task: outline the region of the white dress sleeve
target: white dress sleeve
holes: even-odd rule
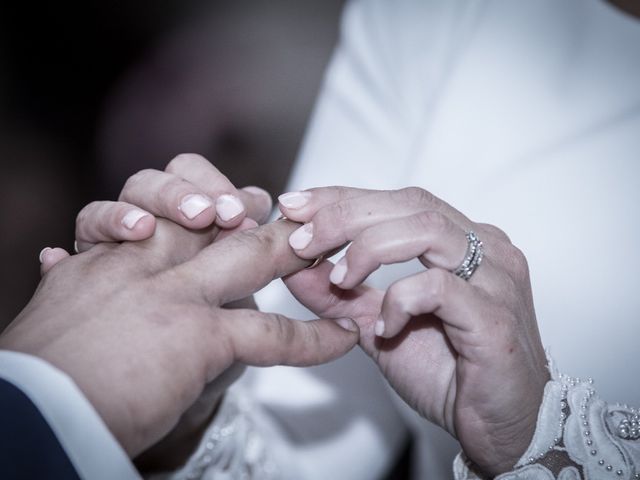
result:
[[[605,479],[640,480],[640,412],[625,405],[611,405],[598,397],[591,379],[583,380],[562,375],[552,368],[552,379],[547,383],[538,417],[536,429],[531,444],[512,471],[500,475],[494,480],[582,480]],[[473,472],[471,465],[462,453],[454,460],[454,475],[456,480],[478,480],[482,478]]]

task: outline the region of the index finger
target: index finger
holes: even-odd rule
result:
[[[447,203],[423,189],[416,187],[411,187],[398,190],[386,191],[354,189],[346,187],[323,187],[295,193],[293,197],[281,196],[279,200],[282,211],[290,220],[306,223],[290,240],[291,245],[299,255],[309,258],[353,240],[360,233],[371,226],[428,211],[436,212],[443,215],[466,231],[473,224],[466,216]]]
[[[210,245],[190,260],[176,267],[175,272],[201,293],[210,304],[221,305],[251,295],[265,286],[273,280],[300,270],[308,266],[310,262],[300,258],[292,251],[288,243],[288,237],[299,225],[289,221],[283,220],[252,229],[238,232]]]

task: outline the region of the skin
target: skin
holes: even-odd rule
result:
[[[482,474],[491,476],[510,470],[531,442],[544,387],[549,378],[534,311],[526,259],[499,228],[473,222],[449,205],[422,189],[412,188],[395,191],[371,191],[340,187],[327,187],[281,196],[280,210],[287,218],[303,224],[299,229],[309,244],[299,249],[301,235],[295,233],[289,237],[289,243],[300,258],[311,260],[320,254],[338,249],[348,242],[352,244],[338,267],[325,260],[316,269],[299,271],[286,277],[284,282],[298,299],[321,318],[354,318],[360,329],[360,345],[378,365],[396,391],[425,418],[439,425],[459,440],[466,454]],[[382,265],[407,261],[417,257],[429,269],[397,281],[385,292],[362,284],[367,276]],[[474,230],[486,246],[482,264],[468,282],[451,274],[464,257],[467,245],[465,232]],[[108,217],[86,216],[86,235],[92,235],[91,229],[109,229]],[[142,197],[155,198],[158,193],[150,189]],[[376,327],[381,321],[384,328],[376,334]]]
[[[313,258],[318,254],[351,241],[351,247],[334,268],[328,261],[316,269],[297,273],[284,280],[292,293],[317,315],[347,315],[357,321],[361,332],[360,345],[378,365],[394,389],[422,416],[440,426],[457,438],[466,454],[484,475],[493,476],[510,470],[525,451],[532,438],[545,384],[549,380],[544,351],[537,328],[526,261],[501,230],[489,225],[474,223],[448,204],[419,188],[390,191],[372,191],[341,187],[329,187],[304,191],[304,203],[298,200],[294,209],[280,204],[283,215],[304,224],[300,229],[308,245],[300,249],[300,234],[293,233],[290,242],[301,258]],[[428,269],[397,281],[384,292],[362,284],[367,276],[382,265],[407,261],[417,257]],[[477,271],[468,282],[451,274],[465,256],[466,246],[465,232],[474,230],[485,245],[485,256]]]
[[[27,353],[42,358],[68,374],[84,393],[129,455],[136,456],[176,429],[183,416],[202,396],[227,384],[230,370],[237,365],[311,365],[328,361],[346,353],[358,341],[357,326],[347,319],[337,322],[330,320],[299,322],[280,315],[263,313],[252,309],[222,307],[247,297],[275,278],[297,271],[309,263],[293,255],[285,238],[296,227],[287,221],[237,232],[213,243],[216,229],[189,230],[163,219],[156,219],[155,234],[145,241],[97,245],[86,252],[62,259],[48,270],[30,302],[0,337],[0,348]],[[244,270],[253,272],[250,277],[235,274]]]

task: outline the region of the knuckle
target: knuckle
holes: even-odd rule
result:
[[[476,224],[482,232],[484,232],[500,241],[511,243],[509,236],[501,229],[495,225],[483,223]]]
[[[424,290],[424,294],[434,302],[440,304],[446,297],[447,293],[451,286],[451,282],[455,279],[451,273],[441,269],[433,268],[428,271],[428,280],[425,285]]]
[[[205,158],[198,154],[190,153],[181,153],[176,156],[169,162],[165,168],[165,172],[170,173],[179,174],[187,170],[197,164],[204,163],[204,162],[209,163]]]
[[[351,204],[347,199],[342,201],[339,201],[331,205],[320,210],[314,219],[314,223],[325,223],[328,225],[334,224],[345,225],[351,222],[353,210]]]
[[[507,267],[517,281],[527,280],[529,276],[529,268],[527,259],[523,252],[518,248],[510,244],[505,255],[505,259],[507,262]]]
[[[406,187],[395,192],[398,197],[406,202],[411,204],[428,205],[432,204],[434,201],[434,196],[429,192],[419,187],[411,186],[413,187]]]
[[[144,169],[137,172],[131,176],[127,179],[120,194],[120,198],[129,198],[131,193],[132,192],[138,189],[140,185],[146,183],[148,177],[154,174],[155,170],[151,169]]]
[[[288,347],[294,344],[296,336],[295,328],[292,322],[284,316],[280,314],[270,314],[270,321],[265,322],[265,328],[270,329],[273,327],[278,338],[282,344]]]
[[[86,234],[89,224],[93,220],[95,215],[95,211],[99,208],[102,202],[98,201],[93,201],[81,209],[78,213],[76,217],[75,226],[75,230],[76,238],[83,238]]]
[[[417,227],[424,230],[438,234],[445,232],[450,228],[450,222],[445,215],[433,210],[430,210],[419,213],[411,218],[417,223]]]
[[[406,286],[404,282],[398,282],[391,285],[388,290],[386,296],[385,300],[387,305],[391,310],[396,312],[405,310]]]

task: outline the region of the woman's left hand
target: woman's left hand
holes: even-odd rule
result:
[[[493,475],[510,470],[525,451],[532,438],[545,384],[549,378],[534,311],[527,264],[524,256],[497,227],[473,222],[451,206],[422,189],[410,188],[394,191],[374,191],[340,187],[329,187],[285,194],[280,197],[280,208],[285,217],[305,224],[290,236],[290,244],[299,256],[310,259],[351,242],[350,248],[334,267],[327,260],[316,268],[296,273],[286,280],[287,286],[300,301],[320,317],[352,317],[360,326],[362,348],[375,360],[395,390],[421,415],[445,429],[459,440],[467,456],[486,474]],[[417,257],[428,269],[398,280],[384,292],[362,284],[367,276],[382,265],[408,261]],[[467,252],[467,234],[474,231],[484,245],[484,257],[476,272],[466,281],[452,273],[461,263]]]

